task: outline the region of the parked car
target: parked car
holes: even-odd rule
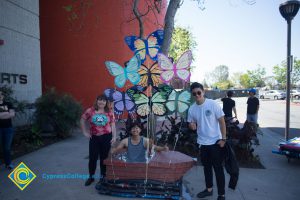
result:
[[[300,91],[298,90],[291,90],[290,93],[291,97],[296,99],[300,99]]]
[[[259,97],[262,99],[266,98],[273,99],[285,99],[286,97],[286,93],[282,91],[278,90],[268,90],[270,91],[266,91],[260,94]]]

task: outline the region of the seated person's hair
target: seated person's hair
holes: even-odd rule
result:
[[[143,131],[143,127],[142,124],[136,121],[137,122],[133,122],[130,127],[129,129],[130,131],[133,127],[137,126],[141,129],[141,133]]]

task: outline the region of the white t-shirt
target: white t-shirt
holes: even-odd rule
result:
[[[205,99],[204,103],[200,105],[196,104],[196,102],[189,108],[188,115],[188,122],[193,122],[197,124],[197,135],[198,133],[197,143],[203,145],[210,145],[215,144],[217,140],[222,139],[222,136],[220,128],[218,119],[225,115],[224,114],[221,107],[218,103],[213,100],[209,99]]]

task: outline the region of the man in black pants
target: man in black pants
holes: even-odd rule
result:
[[[189,128],[193,130],[197,130],[198,137],[196,142],[200,145],[201,159],[203,165],[204,173],[205,177],[206,189],[196,195],[199,198],[204,198],[208,196],[212,196],[213,192],[213,175],[212,168],[213,168],[216,176],[218,192],[218,200],[225,200],[225,179],[224,172],[222,164],[224,147],[226,140],[226,128],[224,118],[224,114],[220,106],[214,101],[210,99],[206,99],[204,96],[204,89],[202,84],[196,82],[191,85],[191,88],[190,88],[195,99],[195,103],[189,108],[188,116]]]

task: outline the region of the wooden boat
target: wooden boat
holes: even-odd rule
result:
[[[164,182],[174,182],[180,180],[187,171],[194,166],[194,160],[190,157],[182,153],[175,151],[168,151],[166,152],[160,152],[155,154],[148,164],[144,163],[133,163],[125,162],[116,158],[109,158],[104,161],[107,167],[107,173],[106,178],[109,180],[120,180],[133,179],[152,180]]]
[[[192,168],[195,162],[191,157],[176,151],[169,151],[167,152],[161,152],[154,155],[148,163],[131,163],[115,158],[110,157],[104,161],[107,167],[106,178],[100,183],[95,186],[99,194],[123,197],[144,198],[167,199],[179,200],[181,198],[182,188],[182,176],[191,168]]]

